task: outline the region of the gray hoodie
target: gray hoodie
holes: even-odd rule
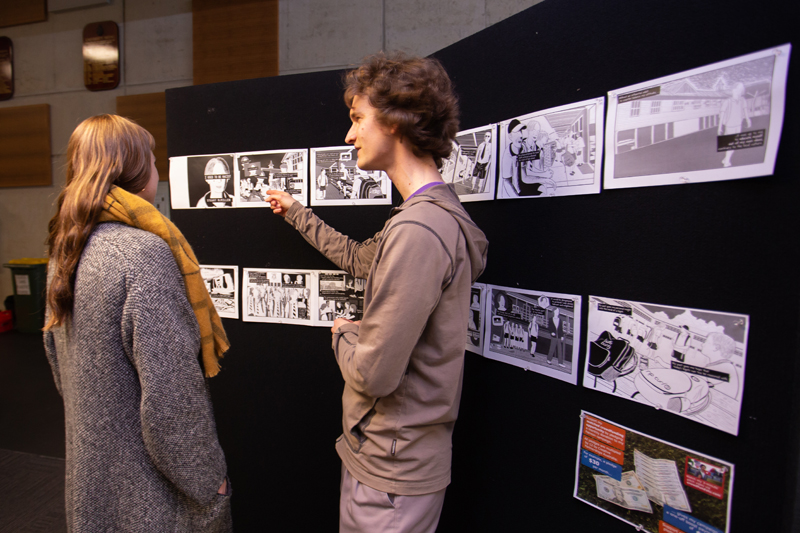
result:
[[[341,268],[360,278],[367,278],[362,324],[346,324],[333,336],[333,348],[345,382],[343,397],[343,433],[335,446],[345,466],[355,478],[373,488],[387,493],[415,495],[436,492],[450,483],[451,439],[460,401],[471,285],[485,269],[488,242],[480,229],[470,219],[452,188],[442,183],[414,196],[393,211],[381,232],[360,244],[330,228],[309,210],[295,203],[285,217],[308,241]]]

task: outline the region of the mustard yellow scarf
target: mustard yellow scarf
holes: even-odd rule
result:
[[[162,238],[169,246],[184,279],[187,296],[196,316],[199,326],[201,338],[201,349],[204,372],[207,377],[214,377],[220,370],[219,360],[230,346],[219,316],[201,276],[198,261],[188,242],[176,226],[147,201],[116,186],[112,186],[105,200],[104,208],[99,217],[100,222],[117,221],[152,233]]]

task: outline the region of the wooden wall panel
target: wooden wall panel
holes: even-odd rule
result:
[[[4,27],[32,23],[47,21],[47,15],[46,0],[2,0],[0,3],[0,27]]]
[[[193,73],[194,85],[274,76],[279,73],[278,58],[278,0],[193,0]]]
[[[169,173],[169,167],[167,147],[166,114],[166,100],[164,92],[124,96],[118,96],[116,102],[117,114],[132,119],[152,134],[156,143],[154,153],[156,157],[156,166],[158,170],[160,181],[168,181]]]
[[[52,182],[50,117],[49,104],[0,108],[0,170],[0,187],[41,186],[50,186]]]

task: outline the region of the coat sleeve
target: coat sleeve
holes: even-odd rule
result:
[[[291,206],[285,220],[301,233],[304,239],[340,268],[357,277],[365,279],[368,277],[376,252],[381,232],[376,233],[374,237],[362,242],[355,241],[333,229],[313,214],[312,210],[296,203]]]
[[[386,397],[398,387],[407,367],[413,350],[426,327],[427,323],[441,296],[444,282],[449,278],[452,267],[450,256],[441,241],[431,229],[416,223],[401,223],[387,231],[382,244],[381,255],[372,279],[373,296],[360,326],[353,324],[344,324],[333,338],[333,348],[345,382],[356,391],[374,398]]]
[[[157,468],[179,491],[203,506],[211,502],[226,475],[226,462],[218,440],[211,401],[198,359],[199,347],[199,329],[196,318],[186,297],[181,275],[169,250],[165,247],[161,256],[136,273],[129,285],[123,312],[123,343],[138,374],[141,388],[140,414],[142,435],[147,452]]]
[[[47,359],[50,365],[54,378],[55,384],[60,395],[63,397],[63,393],[60,376],[60,369],[58,364],[56,343],[54,335],[52,330],[48,330],[43,332],[43,342]],[[48,265],[47,286],[49,291],[50,281],[54,266],[54,260]],[[45,323],[49,322],[50,314],[50,309],[48,305],[45,310]]]
[[[60,395],[63,397],[60,375],[60,369],[58,363],[56,346],[53,332],[49,330],[44,332],[43,339],[46,356],[50,365],[54,378],[55,384]]]

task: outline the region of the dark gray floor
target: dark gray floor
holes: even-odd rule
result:
[[[43,347],[41,334],[24,334],[16,332],[0,333],[0,533],[39,532],[58,533],[66,530],[64,503],[64,421],[63,404],[56,390]]]
[[[0,333],[0,448],[46,456],[64,458],[65,454],[63,404],[55,386],[49,364],[46,359],[41,334],[12,332]]]
[[[66,524],[64,500],[64,483],[65,463],[64,459],[36,455],[0,449],[0,533],[46,532],[51,533],[67,532]]]

